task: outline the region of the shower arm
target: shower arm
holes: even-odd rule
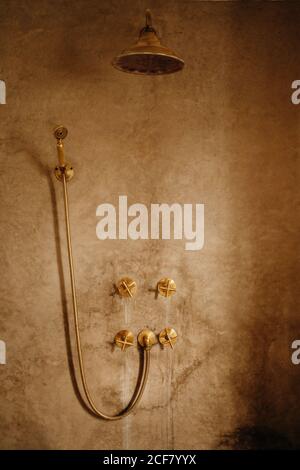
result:
[[[150,362],[150,350],[152,345],[146,337],[142,344],[143,351],[142,360],[142,371],[139,375],[138,382],[132,397],[129,403],[125,409],[116,415],[108,415],[100,411],[95,404],[91,396],[87,383],[83,357],[79,327],[78,309],[73,259],[70,223],[69,206],[67,182],[73,177],[73,169],[71,165],[65,161],[64,150],[62,139],[66,137],[67,133],[67,129],[60,126],[54,130],[54,135],[57,140],[57,148],[59,164],[55,169],[55,175],[57,179],[63,183],[63,190],[67,243],[68,255],[72,295],[72,299],[77,350],[80,374],[82,385],[86,399],[90,407],[89,409],[98,417],[108,420],[118,420],[130,414],[139,402],[142,396],[148,377]]]

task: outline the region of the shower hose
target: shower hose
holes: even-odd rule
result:
[[[100,411],[95,404],[92,398],[88,387],[85,370],[80,336],[79,327],[78,310],[74,269],[72,250],[71,235],[69,209],[67,181],[65,173],[65,167],[60,167],[63,186],[65,217],[67,239],[67,243],[69,264],[71,284],[73,309],[75,329],[76,342],[78,357],[80,374],[82,385],[86,399],[90,407],[90,411],[98,417],[108,420],[118,420],[130,414],[139,402],[142,396],[148,377],[150,362],[150,350],[146,348],[143,348],[142,369],[137,382],[136,388],[130,401],[126,408],[115,416],[108,415]]]

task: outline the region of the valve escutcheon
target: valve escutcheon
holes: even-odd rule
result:
[[[170,346],[173,349],[176,342],[178,336],[176,332],[173,328],[166,327],[160,332],[159,337],[159,342],[164,346],[162,347],[168,346],[166,347]]]
[[[128,347],[133,346],[134,338],[133,333],[127,330],[120,330],[116,335],[114,339],[115,344],[119,347],[120,347],[122,351],[125,351]]]

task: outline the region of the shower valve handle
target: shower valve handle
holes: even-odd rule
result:
[[[159,335],[159,341],[163,347],[168,346],[170,346],[173,350],[175,344],[177,340],[177,335],[176,331],[172,328],[167,327],[161,331]]]
[[[176,285],[174,281],[170,278],[164,278],[157,282],[157,290],[159,294],[166,298],[170,297],[174,294],[176,293]]]
[[[129,297],[131,298],[136,294],[137,288],[136,282],[130,278],[126,277],[122,278],[118,282],[116,287],[117,291],[121,297]]]
[[[122,351],[125,351],[128,347],[133,346],[134,338],[132,332],[127,330],[120,330],[115,337],[114,342],[117,346],[121,348]]]

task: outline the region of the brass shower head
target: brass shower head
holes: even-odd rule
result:
[[[119,70],[129,73],[145,75],[158,75],[174,73],[181,70],[184,65],[184,61],[174,52],[161,44],[156,32],[152,25],[152,20],[150,10],[146,10],[146,25],[140,32],[138,42],[125,50],[113,60],[112,65]]]
[[[66,139],[68,132],[67,128],[62,125],[60,125],[56,127],[53,132],[54,133],[54,137],[58,140]]]

